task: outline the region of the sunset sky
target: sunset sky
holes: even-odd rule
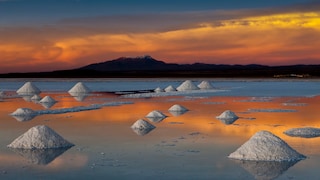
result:
[[[198,62],[218,64],[253,64],[276,65],[307,64],[320,64],[320,0],[245,0],[241,1],[237,0],[212,1],[206,0],[163,0],[159,1],[143,0],[21,0],[0,0],[0,73],[46,71],[76,68],[93,63],[114,59],[124,56],[133,56],[150,55],[156,59],[171,63],[193,63]]]

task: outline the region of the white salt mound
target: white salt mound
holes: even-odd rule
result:
[[[42,92],[31,82],[26,82],[23,86],[16,91],[18,93],[16,94],[23,95],[28,95],[39,94]]]
[[[57,101],[55,100],[51,97],[50,96],[46,96],[39,101],[41,103],[54,103]]]
[[[209,81],[203,81],[197,86],[201,89],[213,89],[213,88]]]
[[[39,125],[29,129],[27,132],[20,136],[16,139],[10,144],[6,147],[12,148],[33,149],[45,149],[58,148],[71,147],[75,145],[71,143],[66,140],[50,128],[44,125]]]
[[[218,119],[238,119],[239,117],[233,112],[229,110],[224,111],[222,114],[221,114],[218,116],[215,117]]]
[[[163,90],[166,92],[172,92],[177,90],[171,85],[170,85]]]
[[[188,80],[187,80],[183,82],[180,86],[176,88],[178,92],[179,91],[183,91],[194,90],[198,90],[199,88],[195,85],[194,85],[192,81]]]
[[[88,93],[92,91],[84,84],[85,83],[80,82],[79,82],[71,88],[68,92],[71,93]]]
[[[148,122],[142,119],[140,119],[136,121],[131,127],[133,129],[154,129],[155,127],[155,126]]]
[[[18,108],[17,110],[10,114],[10,115],[15,116],[32,116],[36,114],[36,112],[31,109],[27,108]]]
[[[31,98],[31,100],[36,101],[40,101],[41,99],[41,97],[37,94],[33,95]]]
[[[2,91],[0,91],[0,97],[3,97],[4,96],[4,92]]]
[[[145,116],[148,117],[159,117],[163,118],[164,117],[168,117],[161,112],[157,110],[153,110],[155,111],[152,111]]]
[[[284,132],[284,134],[295,137],[301,137],[308,138],[319,137],[320,135],[320,128],[306,127],[304,128],[293,128],[288,130]]]
[[[178,104],[176,104],[172,106],[167,110],[170,111],[179,112],[183,112],[188,111],[188,109]]]
[[[227,157],[234,159],[244,160],[263,161],[295,161],[307,158],[293,149],[285,142],[281,139],[273,134],[267,131],[259,131],[234,152]]]
[[[163,92],[163,90],[159,87],[157,87],[154,91],[154,92],[159,93],[159,92]]]

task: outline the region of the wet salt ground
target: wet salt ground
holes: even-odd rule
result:
[[[259,174],[271,174],[279,179],[302,179],[307,178],[314,179],[318,177],[318,169],[320,157],[320,142],[318,138],[308,139],[288,137],[282,133],[286,130],[295,127],[312,126],[319,127],[318,119],[320,115],[317,111],[318,96],[308,97],[310,95],[294,97],[265,96],[261,97],[251,96],[201,96],[204,94],[178,96],[143,98],[127,98],[109,95],[104,93],[88,96],[81,103],[63,92],[43,92],[42,97],[48,94],[55,98],[58,102],[50,108],[46,109],[40,105],[17,98],[4,99],[0,106],[0,137],[0,178],[18,178],[22,176],[28,179],[68,179],[72,178],[85,179],[89,177],[105,179],[145,179],[149,178],[162,179],[250,179],[259,178]],[[301,153],[307,156],[308,158],[295,164],[273,165],[272,163],[253,166],[264,167],[265,172],[254,170],[250,164],[234,162],[226,157],[259,130],[268,130],[276,134]],[[46,124],[52,128],[76,146],[59,155],[53,161],[46,163],[36,164],[25,156],[6,148],[7,144],[31,127],[39,124]],[[26,122],[19,122],[7,114],[12,112],[19,107],[27,107],[37,110],[51,110],[81,106],[98,105],[116,102],[132,102],[132,104],[122,104],[118,106],[102,107],[96,110],[59,114],[44,114]],[[142,137],[138,135],[129,128],[137,119],[144,118],[151,110],[159,110],[170,116],[158,123],[152,123],[158,127]],[[226,109],[230,109],[237,113],[241,118],[232,124],[227,125],[214,118]],[[191,110],[181,116],[174,116],[166,110],[177,102]],[[282,167],[283,171],[279,173],[275,171],[273,167]],[[288,107],[283,104],[288,102],[292,103]],[[250,108],[257,111],[250,112]],[[296,111],[285,111],[289,109]]]

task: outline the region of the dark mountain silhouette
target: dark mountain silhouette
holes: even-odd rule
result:
[[[272,77],[281,78],[309,78],[313,77],[315,78],[320,77],[320,65],[302,65],[280,66],[268,66],[255,64],[245,65],[232,65],[196,63],[192,64],[181,64],[167,63],[155,59],[150,56],[141,56],[137,57],[123,57],[113,60],[92,64],[72,70],[64,70],[49,72],[21,73],[0,74],[0,78],[14,78],[18,77],[31,78],[35,78],[39,77],[44,78],[98,78],[102,77],[109,78],[117,77],[122,78],[138,77],[142,78],[151,77],[225,77],[234,78],[238,77],[259,78],[274,78]]]

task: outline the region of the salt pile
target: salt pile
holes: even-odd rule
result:
[[[203,81],[197,86],[201,89],[213,89],[213,88],[209,81]]]
[[[142,119],[140,119],[136,121],[131,127],[132,130],[137,134],[142,136],[147,134],[155,128],[157,128],[148,122]]]
[[[176,105],[171,106],[168,110],[172,115],[177,116],[181,115],[190,110],[188,110],[188,109],[178,104],[174,104]]]
[[[50,96],[46,96],[39,101],[41,103],[54,103],[57,101],[55,100],[51,97]]]
[[[234,123],[239,117],[233,112],[229,110],[224,111],[222,114],[221,113],[218,117],[217,115],[216,118],[223,122],[223,123],[228,125]]]
[[[18,108],[17,110],[10,114],[10,115],[15,116],[27,116],[36,115],[36,112],[31,109],[27,108]]]
[[[0,97],[3,97],[4,96],[4,92],[2,91],[0,91]]]
[[[283,133],[287,135],[289,136],[296,137],[310,138],[317,137],[319,137],[320,135],[320,128],[306,127],[304,128],[293,128],[288,130]]]
[[[23,86],[16,91],[18,93],[16,94],[23,95],[30,95],[39,94],[42,92],[31,82],[26,82]]]
[[[36,94],[32,96],[31,99],[33,101],[40,101],[41,100],[41,96],[40,96],[37,94]]]
[[[197,90],[199,89],[196,85],[195,86],[191,80],[187,80],[183,82],[180,86],[176,88],[178,92],[179,91],[184,91],[193,90]]]
[[[74,145],[63,138],[53,130],[50,128],[44,125],[39,125],[31,128],[25,133],[20,136],[16,139],[10,144],[6,147],[12,148],[31,149],[41,149],[62,148],[70,147],[74,146]]]
[[[163,90],[166,92],[172,92],[177,90],[171,85],[170,85]]]
[[[158,87],[153,91],[157,93],[164,92],[163,89],[162,89],[159,87]]]
[[[75,93],[90,93],[91,91],[84,83],[80,82],[79,82],[75,85],[68,91],[70,94]]]
[[[157,110],[153,110],[155,111],[152,111],[145,116],[151,121],[154,122],[159,122],[166,118],[167,116],[161,112]]]
[[[298,152],[291,148],[288,144],[278,137],[267,131],[259,131],[234,152],[227,157],[234,159],[244,160],[261,161],[295,161],[305,159],[306,157]]]
[[[18,108],[17,110],[10,114],[13,117],[18,121],[23,122],[23,121],[27,121],[31,120],[38,115],[37,112],[33,111],[32,109],[26,108]]]

